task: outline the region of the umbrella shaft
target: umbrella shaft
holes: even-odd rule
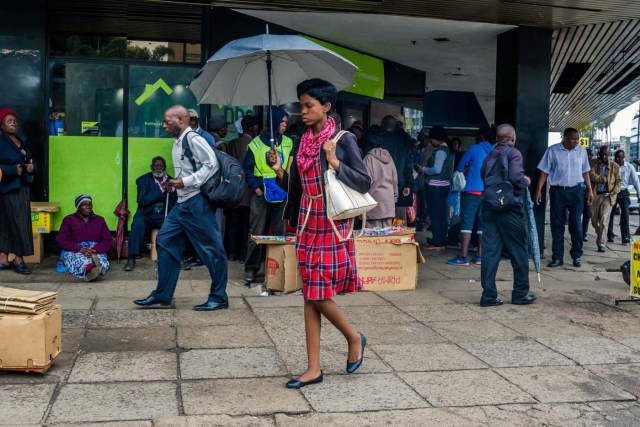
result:
[[[267,58],[266,63],[267,67],[268,89],[268,99],[269,103],[268,110],[268,115],[270,123],[270,128],[271,136],[270,140],[272,149],[274,148],[274,144],[275,132],[273,126],[272,107],[272,93],[271,82],[272,66],[271,55],[270,51],[267,51]]]

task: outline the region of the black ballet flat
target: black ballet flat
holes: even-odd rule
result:
[[[31,273],[28,269],[26,265],[23,260],[23,262],[19,264],[14,263],[13,265],[13,269],[15,273],[23,275],[28,275]]]
[[[0,271],[12,269],[13,266],[12,263],[6,264],[8,265],[2,264],[0,262]]]
[[[316,378],[312,380],[304,382],[305,381],[295,380],[290,380],[290,381],[286,383],[286,387],[292,389],[299,389],[305,386],[313,384],[317,384],[323,382],[323,374],[321,370],[321,375]]]
[[[358,360],[354,362],[348,362],[347,360],[346,372],[350,374],[353,373],[359,368],[363,361],[364,356],[364,352],[366,344],[366,338],[362,333],[358,333],[361,337],[361,343],[362,351],[361,358]]]

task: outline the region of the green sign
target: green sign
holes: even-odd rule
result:
[[[166,83],[165,81],[160,78],[153,84],[146,84],[144,92],[135,100],[136,105],[140,105],[143,103],[158,90],[161,89],[168,95],[172,95],[173,91]]]
[[[380,99],[384,99],[384,65],[382,60],[370,56],[353,50],[342,47],[317,39],[311,37],[305,36],[308,39],[342,56],[350,61],[358,67],[354,81],[354,86],[344,89],[344,91]]]

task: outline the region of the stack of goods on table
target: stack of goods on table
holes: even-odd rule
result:
[[[0,370],[10,370],[31,371],[43,373],[49,368],[61,350],[61,306],[56,304],[57,292],[23,290],[0,286]]]

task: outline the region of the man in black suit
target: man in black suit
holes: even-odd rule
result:
[[[152,159],[151,172],[141,176],[136,180],[137,190],[137,198],[138,208],[132,222],[131,229],[129,236],[129,247],[128,260],[124,268],[125,271],[131,271],[135,268],[136,262],[136,258],[139,254],[140,250],[145,234],[152,230],[161,228],[167,213],[169,212],[176,202],[177,196],[174,187],[166,187],[161,184],[173,178],[166,174],[166,162],[164,158],[158,156]]]

